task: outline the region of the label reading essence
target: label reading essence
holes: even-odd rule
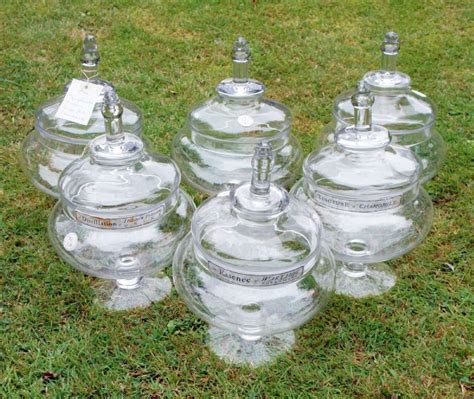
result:
[[[375,200],[348,200],[317,191],[314,191],[314,200],[320,205],[342,210],[360,212],[374,212],[386,210],[398,207],[401,203],[401,196],[388,197]]]
[[[303,275],[304,269],[304,265],[293,270],[287,272],[276,274],[259,275],[238,273],[221,267],[211,262],[208,262],[209,270],[215,274],[220,279],[228,283],[246,286],[272,286],[282,284],[287,284],[297,280]]]
[[[74,215],[77,221],[92,227],[95,227],[105,229],[123,229],[141,226],[155,221],[163,215],[164,211],[164,204],[156,209],[146,213],[128,217],[106,218],[98,217],[86,214],[79,211],[74,211]]]

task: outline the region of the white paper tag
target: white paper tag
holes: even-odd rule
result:
[[[141,226],[158,220],[164,213],[165,206],[163,204],[157,208],[146,213],[127,217],[106,218],[93,216],[76,210],[74,213],[76,220],[89,226],[104,229],[123,229]]]
[[[55,115],[58,118],[63,119],[83,125],[87,125],[89,121],[96,103],[103,89],[103,86],[80,80],[73,79],[67,92]]]
[[[391,209],[400,206],[401,200],[401,196],[388,197],[375,200],[355,200],[339,198],[326,193],[322,193],[318,191],[314,191],[314,199],[318,204],[341,210],[369,213]]]
[[[299,279],[303,274],[304,270],[304,266],[302,266],[290,271],[282,273],[261,275],[251,274],[245,274],[231,271],[215,264],[211,262],[208,262],[209,270],[214,273],[216,277],[228,283],[246,286],[271,286],[290,283]]]

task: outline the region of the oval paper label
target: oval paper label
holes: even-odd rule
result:
[[[240,125],[244,127],[248,127],[252,125],[254,122],[253,118],[251,116],[245,115],[240,115],[237,120]]]

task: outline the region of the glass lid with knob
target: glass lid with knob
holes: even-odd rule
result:
[[[390,131],[393,142],[409,148],[419,156],[422,164],[421,179],[423,183],[435,176],[441,166],[445,156],[445,146],[442,138],[434,129],[436,114],[436,106],[427,96],[411,88],[411,80],[408,75],[397,70],[397,60],[400,44],[398,35],[394,32],[387,32],[381,46],[382,58],[380,70],[367,72],[362,78],[374,97],[375,101],[372,108],[372,116],[375,123],[384,127]],[[333,109],[334,124],[327,127],[323,133],[322,146],[334,140],[334,133],[343,126],[354,124],[354,109],[351,102],[354,90],[350,90],[338,96],[335,101]]]
[[[300,145],[290,133],[291,125],[291,113],[285,105],[264,97],[265,87],[261,82],[249,78],[250,48],[246,40],[240,36],[234,43],[232,50],[233,78],[222,80],[216,87],[217,96],[195,107],[189,115],[186,125],[175,139],[173,146],[173,156],[179,165],[186,180],[198,190],[209,193],[215,193],[249,180],[252,173],[251,162],[254,146],[263,139],[270,141],[276,154],[273,180],[288,187],[295,181],[295,173],[299,168],[302,160]]]
[[[123,107],[113,88],[104,94],[103,115],[107,133],[96,138],[90,142],[83,157],[73,162],[62,174],[59,182],[60,198],[50,217],[49,230],[51,242],[60,256],[74,267],[88,274],[105,279],[113,280],[113,284],[103,283],[98,298],[99,303],[110,309],[125,309],[147,305],[162,298],[171,288],[169,278],[156,276],[165,267],[170,264],[176,247],[182,237],[188,232],[194,205],[191,199],[179,188],[180,173],[173,161],[164,156],[148,152],[139,137],[126,131],[122,121]]]
[[[392,135],[401,134],[407,134],[428,127],[434,123],[436,115],[436,108],[433,102],[425,95],[411,89],[411,78],[406,74],[397,70],[397,60],[400,47],[399,38],[396,32],[387,32],[381,47],[381,69],[366,73],[363,78],[369,90],[373,93],[375,100],[372,112],[375,123],[381,125],[390,130]],[[336,98],[333,111],[336,120],[350,124],[354,123],[354,115],[351,98],[355,91],[351,90]]]
[[[252,176],[250,181],[223,192],[203,203],[193,215],[191,232],[178,247],[173,264],[175,284],[179,292],[193,312],[213,326],[210,330],[210,346],[217,355],[233,363],[245,363],[255,366],[268,361],[291,347],[294,341],[292,329],[304,323],[322,308],[328,301],[334,285],[335,268],[332,256],[322,240],[323,231],[319,217],[312,207],[288,194],[286,190],[271,182],[271,172],[275,161],[271,143],[263,141],[256,146],[252,162]]]
[[[427,194],[420,185],[421,162],[411,150],[398,145],[392,145],[390,133],[386,128],[372,123],[371,109],[374,99],[365,82],[361,80],[352,99],[355,124],[341,129],[336,133],[335,142],[309,155],[304,163],[304,177],[293,187],[292,192],[295,196],[312,204],[320,215],[325,229],[325,237],[339,264],[336,282],[337,293],[358,297],[383,294],[395,284],[396,278],[392,270],[382,262],[398,257],[411,250],[423,240],[430,228],[432,221],[432,204]]]
[[[304,163],[304,174],[307,179],[317,185],[318,190],[328,190],[337,192],[342,195],[351,195],[372,196],[383,195],[390,191],[401,192],[417,183],[421,169],[420,162],[412,152],[400,146],[391,146],[391,136],[385,127],[372,123],[372,107],[374,103],[374,96],[369,90],[365,81],[361,81],[352,97],[352,102],[355,124],[342,129],[336,134],[335,145],[327,146],[320,151],[311,154]]]
[[[48,101],[39,107],[35,116],[35,128],[24,141],[21,153],[22,166],[28,176],[35,186],[47,194],[58,197],[58,189],[57,185],[60,174],[72,161],[80,157],[89,140],[105,133],[104,121],[101,110],[104,94],[114,88],[109,82],[102,80],[98,77],[98,65],[100,58],[95,37],[89,34],[85,37],[82,48],[81,63],[82,76],[67,83],[64,88],[65,93]],[[122,98],[122,105],[123,109],[122,122],[127,132],[138,135],[141,131],[141,113],[136,105]],[[66,108],[69,112],[71,120],[62,112],[62,106]],[[65,106],[65,98],[69,94],[68,101],[75,101],[72,105],[68,102]],[[90,105],[90,109],[85,111],[86,105]],[[80,115],[84,117],[79,120],[75,119]],[[73,88],[75,94],[69,93]]]

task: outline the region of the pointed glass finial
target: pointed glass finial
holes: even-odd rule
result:
[[[255,148],[251,162],[252,170],[252,174],[251,181],[235,187],[230,191],[230,197],[233,208],[235,210],[245,218],[249,218],[255,221],[267,220],[276,216],[285,210],[289,203],[289,194],[285,189],[277,184],[271,182],[272,175],[272,171],[275,161],[275,155],[270,141],[266,140],[262,140]]]
[[[217,93],[222,96],[229,98],[240,100],[244,99],[246,101],[252,98],[255,99],[259,98],[265,91],[265,86],[261,82],[249,78],[249,67],[251,55],[251,51],[248,42],[242,37],[238,37],[235,41],[232,48],[233,76],[232,78],[221,81],[216,88]]]
[[[81,61],[83,72],[87,79],[93,78],[97,73],[97,66],[99,62],[100,58],[98,47],[95,36],[91,34],[86,34],[83,43],[82,48]]]
[[[381,70],[388,72],[396,71],[396,64],[398,53],[400,48],[399,43],[399,35],[395,32],[388,32],[385,36],[384,40],[381,46],[382,56]]]
[[[122,120],[123,108],[119,98],[114,89],[110,88],[106,90],[105,89],[102,111],[105,123],[107,143],[113,145],[117,144],[123,141],[124,135]]]
[[[234,43],[232,51],[233,69],[233,81],[237,83],[245,83],[249,80],[249,75],[248,71],[249,67],[251,51],[247,41],[242,37],[238,37]]]
[[[374,102],[374,97],[363,80],[360,80],[358,84],[356,93],[351,97],[351,101],[354,108],[354,126],[357,131],[370,131],[372,127],[372,106]]]
[[[372,107],[374,103],[374,97],[365,81],[361,80],[357,86],[355,94],[351,97],[351,101],[354,108],[354,125],[343,128],[336,133],[335,140],[336,144],[342,149],[350,151],[373,150],[384,148],[390,143],[391,139],[388,130],[382,126],[372,124]]]
[[[252,159],[252,167],[253,171],[250,190],[253,194],[262,195],[268,194],[271,182],[271,173],[274,163],[274,156],[271,143],[267,141],[262,141],[256,146],[253,158]]]
[[[386,33],[382,44],[380,48],[382,53],[381,64],[380,70],[368,72],[364,77],[365,82],[368,84],[370,90],[373,91],[383,89],[404,89],[410,86],[411,80],[409,76],[397,70],[397,59],[400,47],[400,43],[398,34],[392,31]]]
[[[123,109],[120,99],[115,90],[107,85],[104,89],[104,94],[102,108],[102,113],[104,120],[106,134],[99,136],[90,142],[89,147],[91,151],[91,156],[99,163],[104,162],[108,163],[113,162],[124,162],[126,159],[131,160],[140,155],[143,148],[143,143],[140,138],[132,134],[127,134],[124,130],[122,119]]]

